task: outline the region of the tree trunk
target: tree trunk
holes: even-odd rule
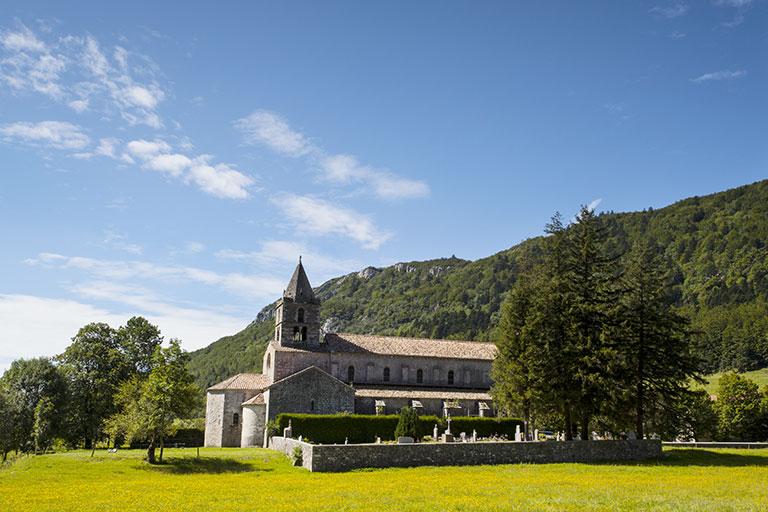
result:
[[[154,439],[151,439],[149,445],[147,449],[147,460],[149,464],[154,464],[156,463],[155,456],[155,443]]]
[[[164,444],[164,440],[162,436],[160,439],[160,446],[159,463],[162,464],[163,462]]]
[[[93,439],[91,441],[91,455],[89,456],[93,457],[95,452],[96,446],[96,441],[97,440]]]
[[[564,417],[565,423],[564,427],[565,431],[565,441],[573,441],[572,415],[570,403],[566,402],[564,408]]]
[[[7,454],[9,453],[5,450],[3,450],[2,459],[2,463],[5,463],[7,459]]]
[[[581,438],[586,441],[590,440],[591,436],[589,430],[589,415],[585,413],[581,418]]]

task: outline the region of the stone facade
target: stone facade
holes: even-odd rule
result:
[[[657,440],[543,442],[502,442],[391,444],[327,445],[313,445],[293,439],[273,437],[269,446],[290,456],[297,445],[302,449],[302,465],[311,471],[326,472],[338,472],[364,468],[471,465],[536,463],[555,463],[578,462],[584,463],[636,461],[659,458],[662,453],[661,442]]]
[[[320,303],[315,296],[300,261],[275,311],[274,337],[264,353],[262,374],[239,374],[209,388],[206,415],[205,446],[252,446],[260,444],[267,421],[284,412],[326,414],[342,412],[374,413],[397,413],[404,406],[418,406],[422,414],[493,415],[493,403],[489,394],[491,365],[496,353],[495,345],[489,343],[420,339],[337,333],[321,334]]]

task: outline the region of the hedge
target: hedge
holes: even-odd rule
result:
[[[373,443],[378,435],[383,441],[394,440],[394,433],[399,419],[399,415],[361,415],[343,414],[323,415],[284,413],[278,415],[276,421],[281,434],[291,421],[294,439],[300,436],[309,442],[324,444],[343,444],[346,440],[350,443]],[[492,435],[503,435],[514,439],[515,427],[524,425],[521,419],[512,418],[451,417],[451,431],[456,436],[465,431],[469,437],[474,429],[479,437],[488,437]],[[438,425],[440,433],[444,432],[446,425],[445,419],[430,415],[419,417],[417,438],[433,435],[434,424]]]

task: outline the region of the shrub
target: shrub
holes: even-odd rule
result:
[[[418,438],[419,417],[416,411],[410,407],[405,406],[401,409],[397,425],[393,435],[396,439],[400,437],[410,437],[414,439]]]
[[[346,438],[350,443],[373,443],[378,435],[384,442],[394,440],[399,419],[398,415],[353,415],[347,414],[319,415],[284,413],[277,416],[275,422],[278,428],[278,436],[291,421],[294,438],[301,436],[307,441],[326,444],[343,444]],[[475,429],[479,437],[502,436],[514,438],[515,426],[524,424],[521,419],[513,418],[452,417],[451,430],[455,435],[465,431],[469,436]],[[428,435],[432,435],[433,427],[437,423],[441,433],[446,427],[445,419],[431,415],[418,417],[415,439],[421,439]]]

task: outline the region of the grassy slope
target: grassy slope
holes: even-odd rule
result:
[[[763,369],[742,373],[741,375],[755,382],[762,390],[764,386],[768,386],[768,368],[763,368]],[[704,387],[709,394],[716,394],[720,378],[723,374],[721,372],[706,376],[708,383]]]
[[[93,459],[81,451],[23,459],[0,471],[0,509],[16,511],[75,511],[192,510],[219,511],[263,510],[278,511],[365,510],[484,510],[708,510],[731,511],[764,510],[768,499],[768,450],[671,450],[663,461],[639,464],[611,465],[559,464],[395,469],[333,474],[318,474],[291,467],[283,455],[260,449],[202,449],[200,461],[194,459],[194,449],[166,451],[170,464],[151,468],[141,461],[142,452],[125,450],[117,454],[98,453]]]

